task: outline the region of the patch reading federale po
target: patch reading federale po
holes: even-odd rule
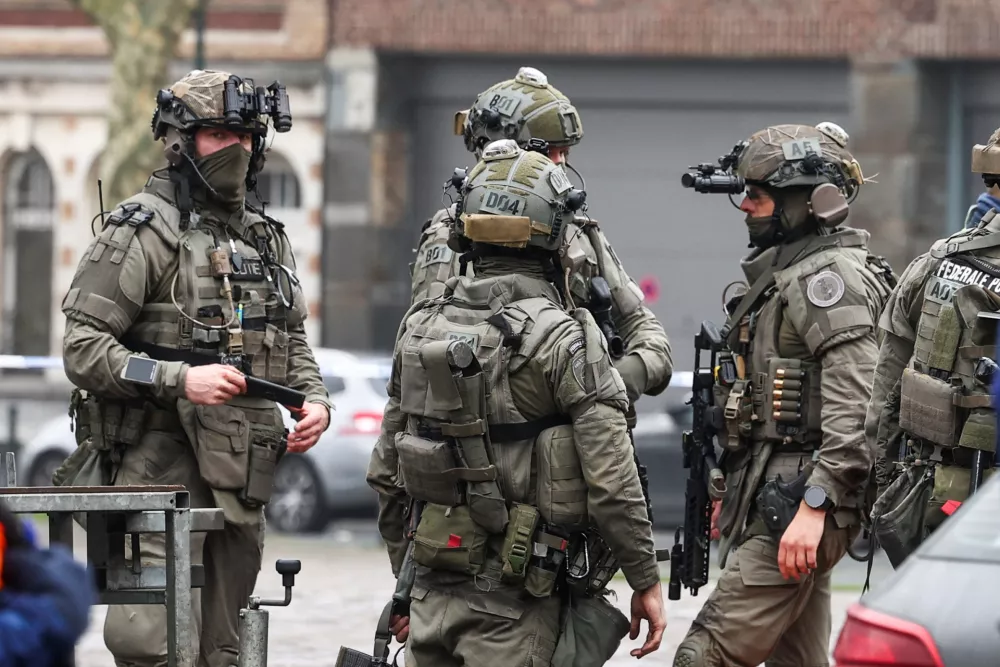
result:
[[[845,285],[843,279],[837,274],[831,271],[823,271],[811,277],[807,285],[807,297],[811,303],[819,307],[824,308],[834,305],[841,300],[845,291]]]

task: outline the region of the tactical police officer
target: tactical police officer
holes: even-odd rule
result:
[[[194,70],[158,96],[152,123],[154,138],[163,139],[168,167],[152,174],[143,191],[118,205],[84,254],[61,307],[67,318],[64,343],[65,370],[73,383],[79,441],[107,467],[106,485],[182,485],[188,488],[192,507],[221,507],[225,513],[225,530],[192,534],[192,563],[204,564],[204,588],[194,591],[194,637],[200,641],[200,666],[219,667],[236,664],[238,613],[252,592],[261,562],[264,505],[269,501],[275,464],[285,450],[301,453],[313,445],[328,425],[331,405],[303,328],[308,309],[294,273],[295,259],[281,224],[251,209],[243,199],[262,168],[268,125],[285,132],[292,126],[287,96],[278,82],[266,89],[224,72]],[[105,642],[120,667],[166,665],[166,617],[162,605],[111,605],[105,623]],[[305,393],[293,434],[287,435],[277,403],[247,391],[248,375]],[[162,535],[141,537],[142,564],[162,564],[165,549]]]
[[[996,319],[988,316],[1000,308],[1000,218],[997,209],[987,206],[974,225],[935,243],[929,251],[913,260],[900,278],[879,323],[883,333],[866,425],[867,438],[876,456],[875,469],[880,495],[873,512],[877,536],[892,564],[897,565],[977,487],[992,464],[995,447],[996,422],[989,395],[996,336]],[[1000,180],[1000,130],[995,131],[987,145],[976,145],[972,152],[972,171],[981,174],[988,193],[996,193]]]
[[[847,150],[848,137],[840,127],[825,122],[819,126],[781,125],[759,130],[722,160],[723,172],[706,181],[686,177],[685,184],[723,183],[731,194],[746,188],[742,204],[753,252],[741,262],[750,290],[729,304],[716,395],[725,417],[722,466],[726,476],[726,494],[713,515],[713,531],[721,536],[720,553],[724,571],[675,656],[676,667],[734,665],[817,666],[829,664],[831,571],[858,533],[871,460],[861,428],[877,352],[874,325],[889,293],[884,264],[867,253],[868,233],[840,225],[848,216],[848,205],[864,181],[859,166]]]
[[[564,246],[559,252],[561,270],[572,304],[599,312],[608,312],[608,325],[620,339],[611,350],[614,364],[624,380],[631,402],[643,394],[658,395],[668,386],[672,371],[670,343],[662,327],[650,310],[643,305],[644,294],[637,284],[628,276],[597,222],[582,214],[567,222]],[[522,67],[513,79],[500,82],[480,94],[471,108],[456,115],[455,132],[463,137],[466,148],[479,158],[486,143],[500,139],[513,139],[524,149],[544,151],[554,163],[567,165],[570,148],[582,141],[583,129],[579,114],[568,98],[549,83],[545,74],[534,68]],[[412,302],[440,295],[448,278],[463,273],[461,254],[448,244],[454,209],[439,210],[423,227],[412,270]],[[593,278],[603,278],[610,290],[610,304],[603,304]]]
[[[371,460],[367,481],[380,495],[379,529],[388,547],[393,574],[416,567],[408,617],[391,619],[398,639],[407,641],[407,665],[547,665],[585,650],[608,660],[629,628],[629,621],[605,599],[607,583],[619,566],[633,590],[631,638],[637,638],[641,619],[649,621],[648,638],[633,656],[657,650],[665,624],[652,533],[626,431],[627,394],[620,376],[611,364],[604,336],[588,310],[565,311],[557,253],[572,217],[585,201],[558,166],[540,153],[522,151],[513,140],[501,140],[484,147],[482,160],[467,176],[456,212],[455,231],[466,242],[476,277],[449,277],[441,296],[414,304],[399,329],[382,431]],[[561,611],[572,631],[560,626]],[[412,561],[406,554],[410,537]]]

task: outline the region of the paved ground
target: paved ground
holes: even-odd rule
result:
[[[277,558],[297,558],[303,562],[291,607],[273,609],[270,614],[270,667],[332,667],[341,644],[369,652],[377,619],[394,586],[386,558],[368,525],[348,524],[336,527],[319,537],[293,537],[269,535],[265,553],[265,566],[259,580],[257,593],[271,597],[281,597],[280,577],[272,569]],[[665,641],[659,652],[644,659],[641,664],[648,666],[671,664],[673,654],[707,594],[707,589],[694,599],[687,595],[679,602],[667,602],[668,625]],[[835,572],[834,613],[834,642],[848,606],[859,597],[865,574],[863,565],[846,559]],[[78,667],[110,667],[113,663],[103,644],[102,630],[105,607],[94,609],[91,627],[78,652]],[[626,639],[610,665],[636,664],[629,651],[642,643]],[[624,581],[615,581],[613,587],[618,593],[618,607],[627,612],[630,594]],[[884,559],[878,559],[873,577],[874,586],[891,570]],[[668,545],[668,536],[660,535],[657,541]]]

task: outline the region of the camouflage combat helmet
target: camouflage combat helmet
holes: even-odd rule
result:
[[[480,94],[471,108],[456,114],[455,133],[463,136],[467,149],[479,156],[485,145],[498,139],[511,139],[524,149],[532,139],[543,141],[554,148],[577,145],[583,137],[582,121],[576,109],[565,95],[550,85],[544,73],[532,67],[522,67],[514,78],[496,84]]]
[[[177,166],[184,162],[183,155],[194,157],[194,133],[200,127],[215,127],[252,134],[252,155],[246,183],[251,190],[255,187],[256,176],[263,168],[265,157],[265,141],[269,125],[273,126],[277,133],[291,130],[292,120],[288,98],[284,86],[277,81],[266,87],[255,87],[252,79],[243,79],[227,72],[208,70],[193,70],[171,86],[158,92],[151,127],[155,139],[165,140],[165,151],[169,164]]]
[[[752,135],[747,141],[738,158],[736,173],[749,183],[776,189],[809,186],[831,183],[839,188],[846,197],[851,198],[864,181],[860,166],[847,149],[849,138],[846,132],[837,125],[827,122],[814,127],[807,125],[779,125],[766,128]]]
[[[469,173],[461,190],[460,215],[456,221],[456,233],[468,241],[514,248],[536,247],[553,252],[560,247],[567,222],[571,221],[575,211],[581,208],[586,199],[584,191],[574,189],[563,170],[542,154],[523,150],[512,140],[499,140],[486,146],[481,160]]]
[[[985,145],[978,144],[973,147],[971,164],[973,173],[984,174],[1000,174],[1000,133],[1000,127],[993,133]]]

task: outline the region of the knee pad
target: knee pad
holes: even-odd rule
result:
[[[723,664],[720,653],[710,633],[699,626],[694,626],[682,642],[674,656],[673,667],[721,667]]]

